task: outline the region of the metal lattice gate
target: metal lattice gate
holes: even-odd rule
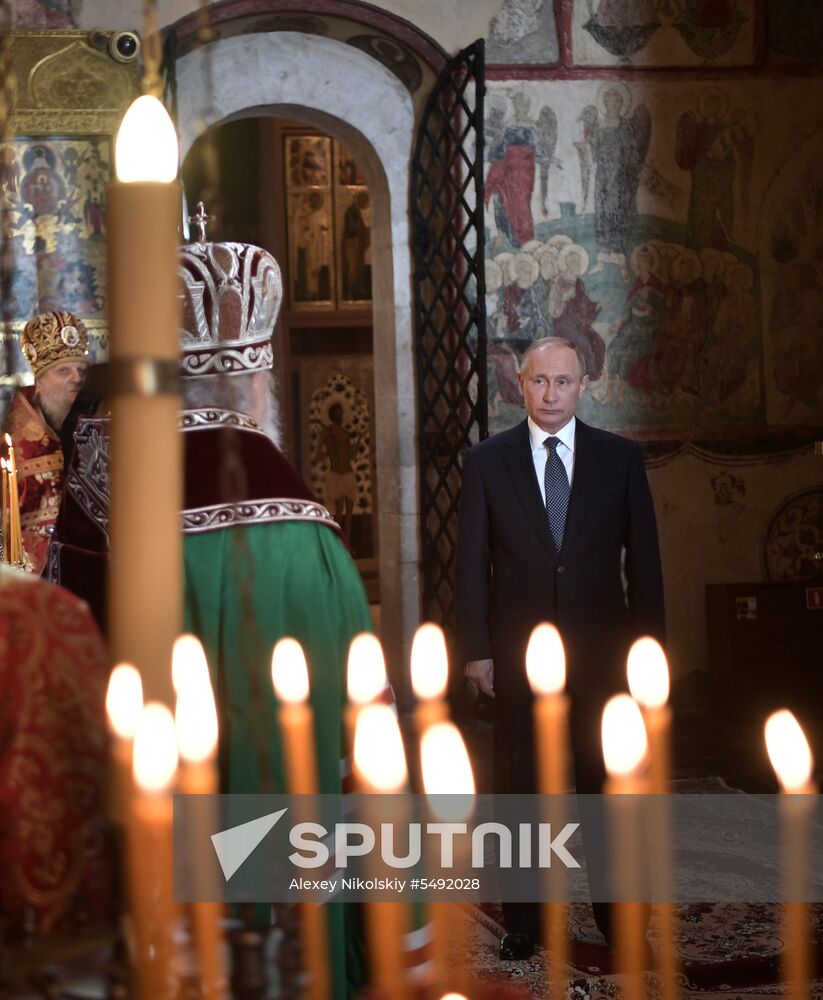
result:
[[[454,624],[457,521],[463,455],[469,446],[488,435],[485,308],[483,188],[483,123],[484,67],[483,40],[478,41],[447,63],[424,109],[415,147],[412,184],[415,280],[415,317],[421,498],[422,612],[424,620],[436,621],[451,633]]]

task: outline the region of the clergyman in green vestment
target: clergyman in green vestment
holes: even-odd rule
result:
[[[186,629],[201,638],[208,656],[220,717],[221,791],[233,793],[284,792],[286,784],[270,670],[272,648],[279,638],[291,636],[302,644],[309,667],[320,793],[340,793],[346,657],[353,636],[373,627],[359,573],[341,539],[339,527],[278,449],[271,338],[283,294],[279,266],[265,250],[244,244],[195,243],[182,248],[180,261],[183,301],[181,365],[185,475],[183,523]],[[107,477],[108,421],[102,417],[79,421],[65,499],[50,553],[48,576],[89,600],[100,618],[104,618],[102,573],[108,539],[101,495],[107,501]],[[350,996],[362,983],[362,951],[348,906],[329,903],[327,910],[334,998]]]

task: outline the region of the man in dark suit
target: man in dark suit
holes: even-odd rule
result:
[[[527,793],[536,791],[531,695],[525,669],[525,651],[533,627],[544,620],[556,625],[564,641],[571,706],[570,728],[577,792],[600,793],[604,777],[599,721],[606,699],[625,687],[626,656],[633,640],[644,634],[663,640],[664,620],[663,592],[655,514],[640,447],[625,438],[588,426],[574,416],[589,379],[579,349],[563,338],[546,338],[529,345],[518,377],[528,416],[520,425],[480,443],[467,453],[463,470],[457,561],[458,640],[468,679],[483,693],[495,699],[494,776],[495,793]],[[501,957],[529,957],[539,930],[536,905],[503,904],[507,934],[501,945]],[[611,936],[608,905],[594,904],[595,919],[608,942]]]

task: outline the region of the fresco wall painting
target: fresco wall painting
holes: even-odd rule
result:
[[[704,586],[745,581],[820,582],[823,571],[823,467],[811,444],[823,436],[823,238],[823,111],[818,100],[820,48],[812,43],[823,30],[819,5],[724,0],[689,3],[670,0],[563,0],[558,4],[560,52],[557,68],[492,71],[486,106],[487,307],[490,428],[497,433],[524,417],[516,375],[523,350],[538,336],[559,335],[574,341],[584,355],[591,382],[578,413],[586,420],[642,442],[657,512],[665,577],[669,660],[675,677],[708,665]]]
[[[487,295],[491,423],[496,431],[515,422],[521,412],[515,374],[519,357],[530,341],[548,335],[568,337],[582,349],[590,376],[590,390],[580,414],[600,426],[631,431],[649,441],[745,434],[766,425],[757,263],[747,219],[750,209],[757,126],[755,111],[738,95],[706,83],[674,84],[652,95],[640,84],[609,81],[531,82],[526,90],[502,84],[490,88],[486,187],[488,238]]]
[[[572,17],[573,64],[587,66],[666,66],[683,67],[712,65],[727,66],[750,65],[754,62],[754,16],[755,0],[575,0]]]

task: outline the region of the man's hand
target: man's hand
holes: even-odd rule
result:
[[[491,698],[495,697],[493,685],[493,659],[485,659],[483,660],[470,661],[466,664],[465,671],[466,677],[479,691]]]

